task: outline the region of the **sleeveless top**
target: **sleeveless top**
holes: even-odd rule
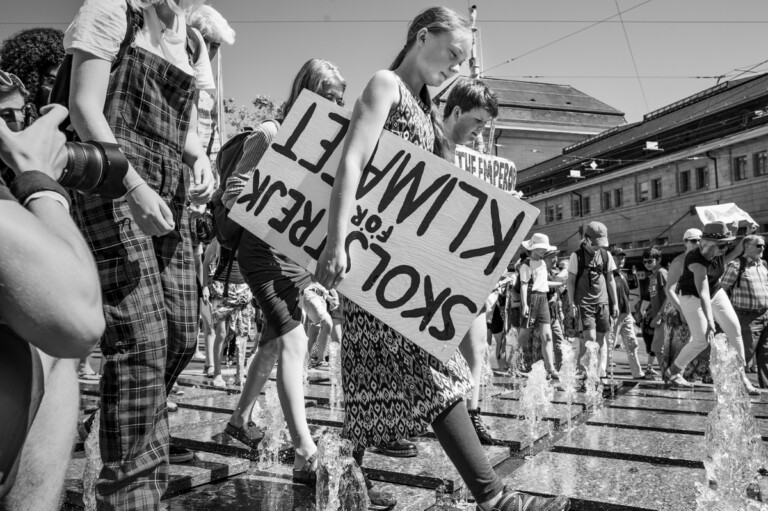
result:
[[[711,260],[707,260],[701,253],[700,248],[692,249],[685,257],[683,272],[678,282],[679,288],[679,293],[684,296],[690,296],[699,297],[698,291],[695,285],[694,276],[689,267],[691,264],[698,263],[705,267],[707,271],[707,281],[711,299],[720,288],[720,279],[724,272],[724,257],[721,255],[716,257]]]
[[[433,151],[435,136],[430,116],[430,107],[422,98],[416,96],[397,74],[393,73],[397,80],[400,96],[400,101],[396,108],[389,115],[384,125],[384,130],[389,131],[429,152]]]

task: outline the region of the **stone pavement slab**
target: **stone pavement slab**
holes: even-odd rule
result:
[[[195,487],[236,475],[247,471],[249,467],[249,461],[241,459],[222,456],[216,454],[196,452],[194,460],[188,463],[170,465],[170,481],[164,499],[181,492],[185,492]],[[83,453],[79,453],[70,461],[65,480],[65,499],[68,505],[78,507],[83,507],[83,487],[82,478],[86,460]]]
[[[676,389],[666,388],[660,383],[656,384],[642,383],[633,388],[628,391],[627,395],[651,397],[665,397],[675,399],[709,400],[714,401],[718,398],[711,386],[697,386],[692,389]],[[768,403],[768,392],[764,392],[759,396],[749,396],[750,401],[754,403]]]
[[[575,392],[572,398],[572,405],[580,406],[586,409],[588,401],[585,394],[580,392]],[[519,401],[521,397],[521,392],[518,390],[514,390],[497,396],[497,399]],[[554,393],[552,402],[556,404],[567,404],[568,402],[565,392],[556,390]]]
[[[611,408],[607,408],[600,411],[588,419],[587,424],[592,425],[635,429],[640,430],[659,431],[686,434],[703,435],[705,430],[706,422],[705,416],[668,412]],[[764,440],[768,440],[768,419],[756,419],[758,430]]]
[[[516,490],[548,496],[563,494],[572,498],[572,510],[611,511],[655,510],[662,511],[693,511],[696,507],[696,490],[694,482],[703,480],[704,470],[631,461],[548,452],[542,452],[524,464],[509,476],[503,479],[503,483]]]
[[[625,395],[605,404],[611,408],[642,409],[656,411],[673,411],[677,413],[686,413],[706,415],[715,407],[716,401],[712,400],[691,399],[666,397],[648,397],[636,395]],[[757,418],[768,418],[768,403],[759,403],[753,402],[751,408],[753,415]]]
[[[555,452],[638,461],[699,468],[703,468],[703,459],[705,455],[705,441],[704,436],[653,431],[639,431],[631,429],[586,425],[577,428],[564,436],[554,445],[553,450]]]

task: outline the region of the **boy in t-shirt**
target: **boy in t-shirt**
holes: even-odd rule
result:
[[[554,364],[553,336],[551,325],[552,320],[547,296],[551,288],[559,288],[563,283],[550,281],[548,268],[543,256],[558,249],[549,244],[549,239],[545,234],[535,233],[530,240],[523,242],[523,247],[530,252],[531,256],[529,262],[520,266],[521,327],[519,337],[519,344],[524,347],[530,340],[533,328],[538,328],[542,344],[542,354],[547,372],[553,378],[559,377]]]
[[[615,264],[607,250],[608,244],[608,234],[606,226],[600,222],[592,221],[585,227],[584,240],[579,249],[571,255],[567,284],[568,294],[572,299],[571,303],[572,315],[578,313],[582,325],[581,348],[579,358],[586,352],[586,341],[596,341],[600,346],[600,377],[605,376],[607,365],[607,348],[604,339],[610,327],[610,317],[618,317],[618,305],[614,278]]]
[[[662,311],[666,300],[665,288],[668,280],[667,271],[661,265],[662,253],[657,247],[653,247],[643,253],[643,263],[646,269],[650,273],[647,279],[647,286],[650,304],[646,312],[649,328],[653,330],[653,334],[652,341],[649,353],[647,372],[651,374],[655,374],[652,363],[652,358],[655,354],[662,361],[661,351],[664,345],[664,332]]]

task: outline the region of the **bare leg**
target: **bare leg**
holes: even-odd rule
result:
[[[607,373],[608,346],[606,340],[606,334],[601,332],[596,332],[596,342],[598,343],[599,347],[600,362],[599,367],[599,377],[605,377]]]
[[[247,377],[245,381],[239,401],[229,421],[235,428],[242,428],[250,419],[252,410],[258,397],[267,381],[271,372],[277,361],[280,349],[278,340],[277,339],[260,346],[250,361]]]
[[[541,349],[542,355],[547,372],[551,373],[556,372],[554,363],[555,359],[554,354],[552,330],[550,324],[543,323],[539,325],[539,331],[542,340]]]
[[[39,351],[45,375],[45,393],[22,450],[17,478],[14,486],[0,505],[3,509],[24,510],[58,509],[65,476],[72,450],[72,440],[76,432],[78,413],[79,392],[76,374],[77,360],[67,359],[54,359]]]
[[[469,330],[462,340],[459,346],[459,350],[466,360],[470,368],[473,386],[471,396],[467,403],[467,408],[473,410],[479,408],[479,399],[483,361],[487,346],[485,339],[487,329],[485,319],[485,315],[481,313],[472,323]]]
[[[307,458],[316,452],[317,448],[312,439],[306,418],[303,383],[303,376],[307,341],[304,328],[300,325],[278,339],[280,347],[277,376],[277,388],[280,401],[296,453],[294,464],[294,468],[299,469],[305,465]]]
[[[215,339],[213,345],[213,356],[214,378],[221,378],[221,364],[222,350],[227,332],[227,321],[220,321],[214,325]]]
[[[214,367],[214,357],[216,333],[212,327],[210,320],[210,314],[201,313],[201,317],[202,319],[203,333],[205,341],[205,347],[206,357],[205,366]],[[203,307],[209,307],[209,306],[203,303]]]

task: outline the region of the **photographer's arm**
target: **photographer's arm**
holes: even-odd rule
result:
[[[70,114],[72,123],[81,139],[118,143],[103,113],[110,73],[111,62],[80,50],[73,50],[73,60],[70,93]],[[173,217],[170,209],[157,193],[146,184],[133,167],[129,164],[129,169],[124,179],[124,184],[129,191],[126,196],[131,212],[140,229],[146,234],[152,236],[159,236],[169,233],[174,227]]]
[[[105,325],[102,309],[100,287],[95,265],[88,246],[63,205],[48,195],[29,200],[26,208],[16,201],[0,200],[0,275],[0,316],[20,336],[49,355],[62,358],[79,358],[87,355],[103,333]],[[0,156],[16,173],[37,170],[53,178],[60,175],[65,159],[63,148],[64,136],[56,129],[66,116],[66,109],[55,106],[31,127],[21,133],[13,133],[0,122]]]

